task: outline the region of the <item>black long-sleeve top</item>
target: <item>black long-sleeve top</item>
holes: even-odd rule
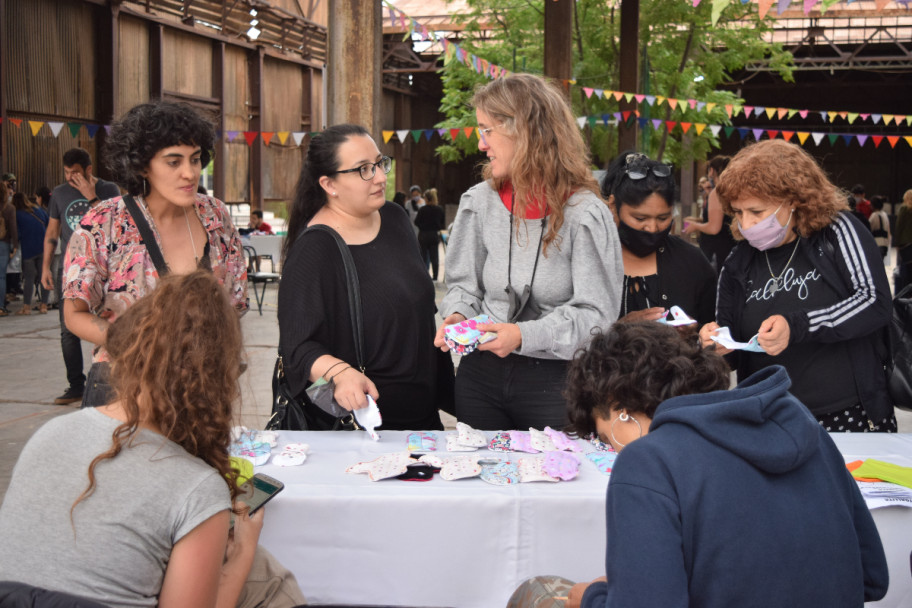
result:
[[[349,246],[358,273],[361,293],[365,373],[377,386],[384,429],[423,429],[440,427],[435,402],[436,371],[434,287],[418,253],[416,238],[403,208],[387,202],[380,210],[381,226],[377,237],[368,244]],[[343,260],[333,237],[321,231],[313,231],[299,238],[292,246],[284,265],[278,298],[278,318],[280,330],[280,346],[290,387],[297,395],[307,387],[310,370],[317,358],[328,353],[357,367]]]
[[[443,208],[438,205],[433,205],[427,204],[419,209],[414,220],[414,224],[423,232],[436,232],[445,229],[445,212]]]

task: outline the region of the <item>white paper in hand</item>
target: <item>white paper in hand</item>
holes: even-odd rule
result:
[[[380,435],[374,429],[382,424],[382,418],[378,407],[371,395],[366,395],[368,403],[368,407],[353,410],[357,421],[367,432],[374,441],[379,441]]]
[[[711,339],[726,348],[733,350],[743,350],[753,352],[766,352],[758,343],[758,336],[756,333],[747,343],[737,342],[731,337],[730,328],[723,327],[716,330],[715,335],[711,336]]]

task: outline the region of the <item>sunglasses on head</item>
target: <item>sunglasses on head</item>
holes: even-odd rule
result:
[[[646,162],[650,160],[643,154],[628,154],[625,160],[625,172],[628,177],[633,180],[637,180],[644,179],[651,169],[654,176],[663,178],[668,177],[672,174],[672,166],[661,163],[650,166]]]

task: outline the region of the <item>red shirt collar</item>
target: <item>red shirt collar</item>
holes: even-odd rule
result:
[[[526,207],[526,219],[537,220],[549,215],[551,210],[540,199],[535,199],[531,204]],[[508,181],[504,183],[499,192],[500,198],[506,209],[512,213],[513,199],[513,190],[512,183]]]

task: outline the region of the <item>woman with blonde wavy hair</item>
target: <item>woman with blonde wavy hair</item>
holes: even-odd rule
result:
[[[460,361],[455,392],[457,419],[481,429],[560,428],[567,423],[563,392],[568,361],[596,327],[607,328],[618,316],[623,269],[616,226],[593,178],[588,153],[564,93],[549,81],[533,75],[521,74],[492,81],[477,90],[473,100],[480,134],[479,149],[488,156],[483,168],[484,181],[463,194],[448,245],[446,272],[447,293],[439,307],[444,320],[437,333],[434,344],[445,351],[444,327],[485,313],[492,322],[479,328],[497,336]]]
[[[256,559],[272,560],[256,547],[263,521],[263,511],[249,517],[245,509],[237,513],[231,540],[229,536],[229,511],[238,493],[238,472],[231,467],[228,453],[233,404],[238,396],[242,357],[242,337],[237,314],[225,289],[207,269],[184,275],[167,275],[152,293],[135,303],[107,330],[106,345],[112,361],[113,401],[96,408],[85,408],[47,423],[33,435],[21,453],[0,512],[0,535],[4,540],[4,551],[0,553],[0,572],[5,580],[76,595],[110,606],[158,606],[162,608],[200,606],[234,607],[252,591],[244,587]],[[293,601],[261,605],[295,605],[303,601],[298,590]]]
[[[732,233],[739,242],[723,264],[719,279],[715,322],[705,325],[699,332],[704,346],[713,344],[712,337],[720,327],[727,327],[735,341],[748,342],[754,335],[761,351],[737,350],[729,357],[742,380],[761,369],[776,364],[784,366],[792,379],[791,392],[802,401],[825,429],[835,432],[896,431],[896,421],[885,381],[883,335],[891,318],[891,294],[884,267],[874,236],[849,211],[845,195],[831,183],[815,160],[798,145],[779,140],[768,140],[743,148],[725,169],[715,190],[726,213],[733,215]],[[730,352],[716,344],[722,354]]]

